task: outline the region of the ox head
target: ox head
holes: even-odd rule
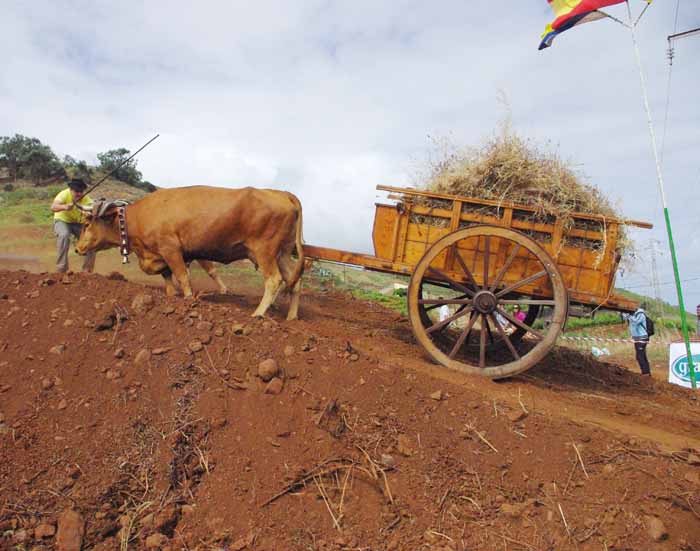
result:
[[[84,213],[84,222],[80,236],[76,244],[75,252],[80,255],[84,255],[92,251],[104,250],[118,245],[119,241],[115,220],[117,213],[116,207],[112,207],[107,209],[100,209],[99,203],[92,208],[75,205]]]

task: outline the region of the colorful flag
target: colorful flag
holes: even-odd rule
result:
[[[542,40],[539,47],[540,50],[549,47],[556,36],[561,33],[577,25],[607,17],[604,13],[596,11],[599,9],[608,6],[622,3],[626,0],[547,0],[555,15],[555,19],[552,23],[548,24],[542,36]]]

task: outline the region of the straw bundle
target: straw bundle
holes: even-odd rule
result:
[[[430,161],[428,168],[421,179],[425,189],[436,192],[526,205],[534,209],[534,219],[544,220],[552,215],[564,220],[565,228],[571,226],[573,213],[593,214],[613,218],[623,218],[606,197],[594,186],[583,181],[583,177],[554,152],[541,149],[533,142],[514,133],[505,123],[501,131],[479,148],[458,149],[444,140],[437,144],[437,158]],[[629,244],[622,226],[618,250],[624,251]],[[429,198],[421,203],[434,206]]]

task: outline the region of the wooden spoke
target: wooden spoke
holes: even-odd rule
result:
[[[540,333],[536,331],[530,326],[522,322],[516,318],[512,316],[504,310],[500,308],[497,308],[498,312],[512,323],[517,326],[536,336],[539,340],[543,340],[545,337]]]
[[[495,342],[491,328],[490,324],[488,321],[488,316],[484,315],[483,322],[485,322],[489,339],[490,343],[492,344]]]
[[[479,362],[479,366],[482,370],[485,366],[486,354],[486,325],[485,321],[486,317],[483,313],[482,316],[480,334],[480,345]]]
[[[540,305],[553,306],[557,303],[553,300],[549,300],[523,299],[516,299],[512,300],[500,300],[498,304],[515,305]]]
[[[429,304],[439,306],[446,304],[472,304],[473,300],[471,299],[458,299],[419,299],[418,304]]]
[[[488,274],[489,270],[490,250],[490,236],[486,236],[485,240],[485,244],[483,266],[483,288],[486,289],[488,288]]]
[[[479,287],[474,278],[471,272],[467,266],[458,250],[456,248],[455,252],[455,256],[459,263],[461,268],[474,288],[474,289],[478,289]]]
[[[432,267],[428,267],[428,271],[433,273],[440,278],[448,282],[453,288],[458,290],[464,293],[468,296],[473,297],[475,293],[460,283],[456,282],[444,273],[438,269]]]
[[[490,314],[495,325],[502,339],[506,344],[511,352],[516,361],[520,359],[520,355],[512,343],[508,335],[498,321],[497,317],[493,314]]]
[[[448,325],[453,321],[462,317],[468,313],[473,309],[471,308],[466,308],[463,310],[461,310],[451,316],[440,322],[426,329],[426,332],[429,334],[442,328]]]
[[[496,297],[499,298],[504,295],[516,289],[526,285],[536,280],[541,278],[547,274],[546,270],[542,270],[525,279],[515,283],[496,293]]]
[[[460,335],[459,339],[457,341],[449,353],[449,358],[453,359],[465,341],[468,337],[475,322],[479,315],[472,315],[467,325]]]
[[[521,246],[519,243],[516,243],[508,258],[505,263],[501,269],[498,273],[491,287],[491,292],[495,292],[502,279],[513,262],[517,255],[520,250]]]
[[[427,312],[439,307],[444,303],[451,303],[443,301],[441,302],[437,299],[424,299],[420,298],[418,301],[419,304],[430,304],[429,300],[433,300],[437,301],[431,304],[433,305],[424,308],[424,311]],[[446,300],[449,301],[460,301],[468,296],[464,294]],[[469,300],[463,303],[457,302],[451,302],[454,304],[467,304],[471,303],[471,299],[467,299]]]

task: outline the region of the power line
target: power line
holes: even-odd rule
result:
[[[647,284],[643,285],[638,285],[628,286],[622,287],[626,289],[645,288],[649,288],[654,286],[654,284]],[[700,280],[700,276],[696,276],[698,277],[694,277],[681,280],[681,283],[696,281]],[[675,281],[666,282],[658,283],[659,286],[675,285]]]

